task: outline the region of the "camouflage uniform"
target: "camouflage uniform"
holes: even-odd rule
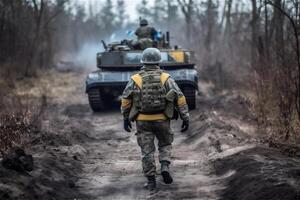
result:
[[[138,114],[135,120],[137,128],[137,133],[136,133],[138,144],[141,148],[142,156],[142,161],[143,169],[145,176],[152,176],[156,174],[155,157],[154,159],[155,146],[154,142],[155,136],[158,140],[159,159],[161,163],[163,161],[171,162],[171,152],[173,139],[173,135],[172,131],[170,127],[170,119],[166,117],[163,113],[160,114]],[[167,73],[163,73],[161,77],[162,82],[166,92],[173,90],[176,92],[175,104],[178,111],[182,120],[189,120],[188,106],[186,102],[185,98],[183,94],[174,80]],[[132,76],[125,89],[122,96],[122,100],[121,111],[125,119],[129,119],[129,114],[132,107],[135,95],[137,95],[140,89],[139,84],[136,79],[135,81],[135,76]],[[152,65],[154,66],[143,67],[141,71],[161,70],[158,66]]]
[[[138,40],[149,38],[148,39],[154,40],[154,36],[157,31],[156,32],[155,28],[147,26],[142,26],[138,28],[135,33],[138,38]]]

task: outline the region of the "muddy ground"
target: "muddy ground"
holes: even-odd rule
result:
[[[265,200],[269,199],[288,200],[295,200],[300,199],[300,159],[296,157],[291,157],[276,149],[269,148],[263,141],[263,135],[257,133],[254,119],[249,111],[250,103],[239,94],[231,92],[215,95],[210,95],[205,91],[198,99],[196,110],[191,111],[191,121],[190,130],[185,133],[179,133],[179,127],[182,121],[174,121],[172,125],[175,137],[172,168],[175,182],[171,185],[166,185],[162,182],[158,172],[158,190],[152,194],[143,189],[143,185],[145,180],[142,174],[139,148],[134,133],[128,133],[122,130],[122,117],[117,109],[112,109],[95,115],[89,108],[87,98],[84,92],[84,84],[85,74],[72,72],[61,74],[50,72],[41,81],[47,88],[48,102],[49,106],[43,120],[42,132],[34,136],[32,142],[32,147],[27,149],[33,155],[35,163],[35,169],[28,173],[20,173],[0,167],[0,199],[41,199],[45,200],[78,199],[86,200],[119,199],[192,199]],[[29,90],[34,93],[35,87],[31,86]]]

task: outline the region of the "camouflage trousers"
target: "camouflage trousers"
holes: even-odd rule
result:
[[[156,151],[155,142],[156,137],[158,141],[159,161],[166,161],[171,162],[171,153],[173,138],[173,134],[170,127],[170,121],[168,120],[166,121],[137,121],[136,123],[137,129],[137,133],[136,133],[138,145],[140,146],[142,155],[142,161],[143,171],[146,176],[151,176],[156,174],[155,155],[155,149]]]

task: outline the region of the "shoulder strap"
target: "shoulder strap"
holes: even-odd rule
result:
[[[168,73],[162,72],[161,77],[161,83],[163,87],[164,85],[170,76]]]
[[[141,78],[140,74],[136,74],[131,77],[131,78],[140,89],[142,88],[142,76]]]

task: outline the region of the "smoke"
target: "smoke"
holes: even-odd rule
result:
[[[68,52],[60,53],[58,56],[56,60],[57,65],[57,69],[61,70],[62,71],[70,71],[78,69],[82,69],[90,71],[95,70],[97,69],[96,64],[96,57],[97,53],[105,51],[104,50],[104,48],[100,40],[104,40],[107,44],[114,42],[120,42],[125,39],[130,40],[135,38],[134,34],[128,34],[134,32],[132,28],[133,27],[127,27],[119,30],[113,33],[108,37],[101,38],[100,36],[98,40],[93,39],[93,40],[86,41],[86,40],[82,42],[78,51],[74,52]]]
[[[99,42],[89,42],[84,44],[83,44],[81,48],[78,52],[74,57],[74,59],[76,63],[79,67],[86,69],[95,69],[96,67],[96,55],[98,52],[102,52],[104,49],[101,43]]]
[[[99,52],[103,51],[103,48],[101,44],[96,42],[88,42],[83,44],[79,51],[75,52],[61,52],[56,58],[56,67],[58,70],[63,72],[66,71],[82,70],[82,69],[91,71],[92,70],[96,69],[96,56],[97,52]]]
[[[81,68],[87,69],[89,70],[96,69],[96,54],[99,52],[103,52],[104,50],[103,46],[101,42],[101,38],[96,42],[85,42],[81,47],[79,51],[74,55],[72,60],[77,64],[75,65]],[[121,30],[110,35],[112,36],[102,39],[108,44],[112,42],[120,42],[125,39],[135,39],[131,36],[126,34],[126,30]]]

